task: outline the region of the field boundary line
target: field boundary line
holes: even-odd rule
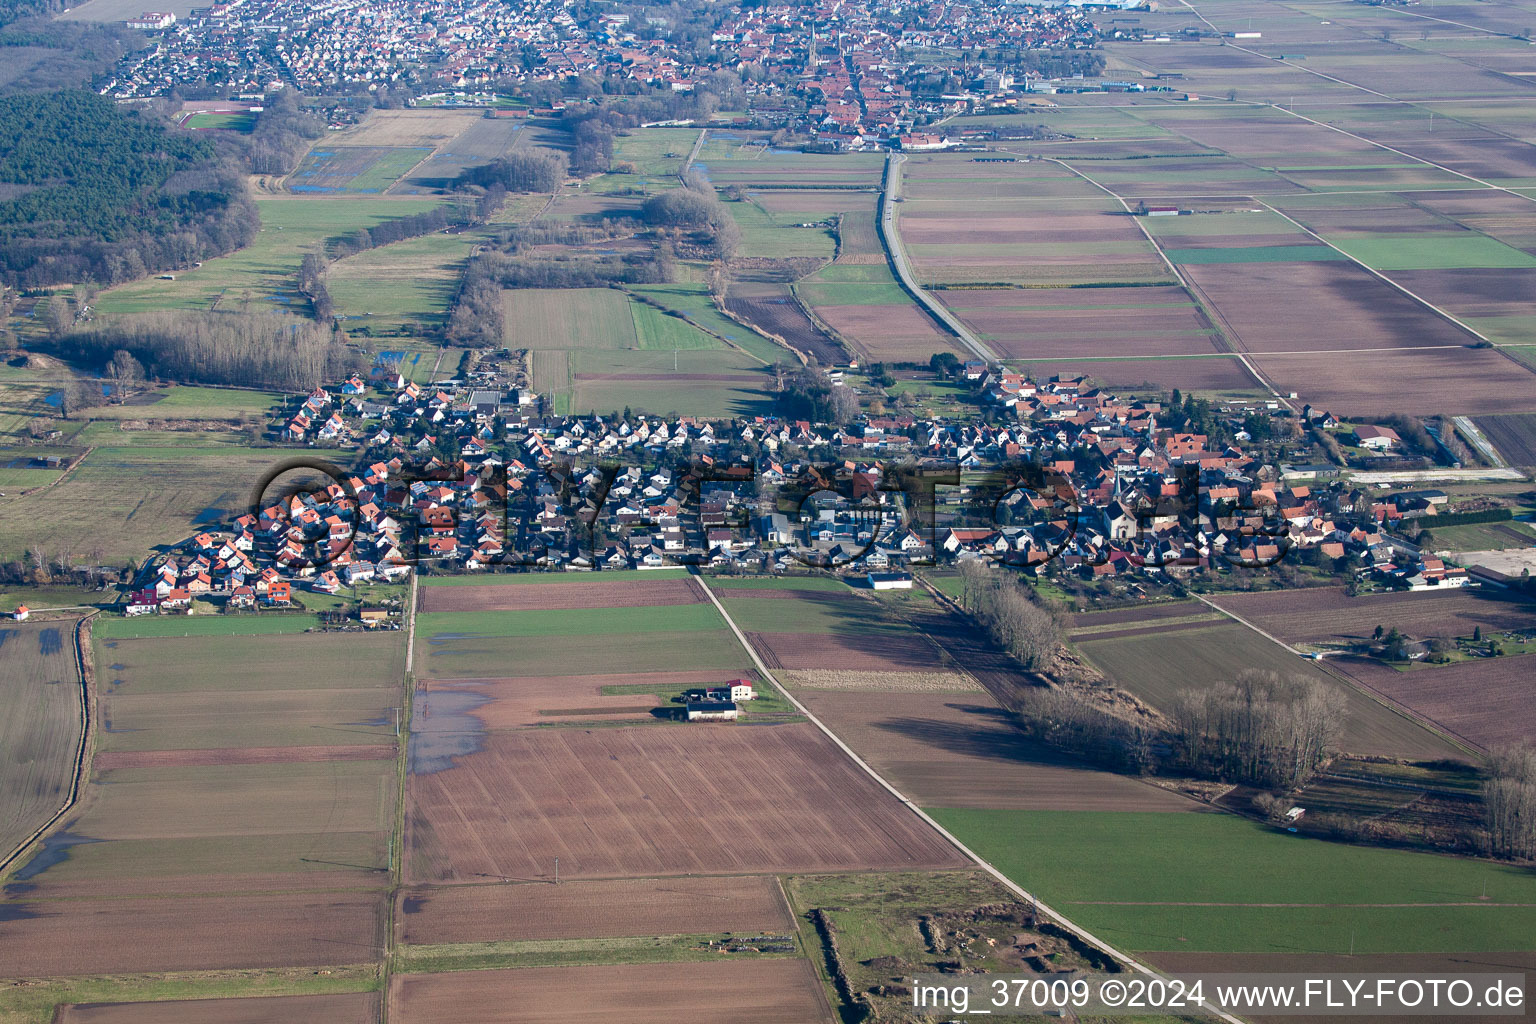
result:
[[[1094,936],[1045,904],[971,849],[913,802],[865,761],[776,679],[713,592],[703,574],[695,568],[693,574],[717,611],[724,619],[759,671],[791,704],[826,736],[866,774],[978,866],[1018,897],[1026,901],[1078,938],[1129,966],[1135,972],[1157,976],[1159,972]],[[1209,1011],[1230,1024],[1241,1024],[1240,1019],[1215,1007],[1209,1007]]]
[[[80,738],[75,755],[71,786],[65,802],[56,813],[0,861],[0,879],[5,878],[8,870],[55,826],[76,805],[89,767],[95,718],[91,713],[92,689],[83,645],[89,641],[89,623],[98,612],[94,612],[76,621],[73,640],[77,672],[80,682]]]
[[[1232,327],[1216,304],[1203,299],[1204,293],[1189,281],[1139,219],[1131,216],[1138,229],[1173,275],[1185,292],[1214,321],[1219,321],[1224,333],[1230,333],[1232,339],[1241,345],[1241,337]],[[1250,359],[1247,350],[1234,347],[1230,353],[1238,358],[1253,379],[1270,392],[1272,396],[1288,408],[1294,410],[1289,399],[1282,395]],[[1055,157],[1043,157],[1058,164],[1116,200],[1127,214],[1131,215],[1131,208],[1125,199],[1087,174],[1063,160]]]
[[[1239,615],[1217,605],[1202,594],[1193,594],[1197,599],[1244,627],[1310,663],[1342,685],[1366,697],[1391,712],[1470,754],[1478,754],[1477,748],[1464,738],[1452,732],[1445,727],[1399,704],[1343,671],[1337,671],[1328,666],[1326,657],[1314,658],[1288,644]]]
[[[1491,441],[1469,416],[1455,416],[1451,418],[1456,430],[1460,433],[1486,458],[1493,464],[1493,468],[1508,468],[1509,464],[1501,455]]]
[[[1350,254],[1318,233],[1258,197],[1253,197],[1253,201],[1289,222],[1311,237],[1344,256],[1350,261],[1390,286],[1406,295],[1457,327],[1471,334],[1480,341],[1492,346],[1491,340],[1453,315]],[[1452,346],[1419,346],[1423,347],[1456,347]],[[1385,349],[1388,353],[1393,349]]]
[[[876,218],[876,230],[900,284],[934,320],[950,332],[975,355],[988,363],[1001,361],[994,353],[976,338],[968,328],[925,289],[920,286],[909,268],[897,227],[894,205],[900,190],[900,166],[906,159],[905,155],[893,154],[888,155],[881,184],[879,209]]]
[[[412,668],[418,576],[413,570],[409,604],[404,613],[408,621],[406,633],[406,656],[400,687],[399,732],[397,737],[396,798],[388,842],[390,879],[386,891],[386,905],[380,969],[382,999],[380,1014],[381,1024],[388,1024],[390,1011],[389,992],[396,949],[396,910],[399,893],[404,887],[405,827],[411,718],[414,702],[415,681]]]

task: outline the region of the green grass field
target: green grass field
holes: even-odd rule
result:
[[[580,413],[616,411],[628,407],[658,414],[675,413],[720,417],[768,414],[773,406],[766,389],[772,384],[762,362],[748,355],[727,349],[696,349],[692,350],[654,350],[623,352],[579,351],[570,353],[570,365],[575,375],[569,408]]]
[[[1338,261],[1348,259],[1343,254],[1327,246],[1319,244],[1300,245],[1253,246],[1197,249],[1165,249],[1164,254],[1174,263],[1183,265],[1270,262],[1324,261]]]
[[[424,159],[431,155],[432,147],[377,148],[373,147],[317,147],[309,153],[299,167],[286,181],[289,190],[295,192],[381,194]],[[345,178],[341,169],[352,162],[352,154],[367,150],[367,163]]]
[[[439,204],[438,200],[339,196],[304,198],[257,198],[256,204],[261,216],[261,229],[252,244],[229,255],[204,262],[201,267],[176,273],[174,282],[150,278],[104,291],[97,303],[98,313],[124,313],[171,309],[239,308],[248,303],[261,310],[302,305],[295,291],[297,271],[305,254],[323,246],[329,239],[374,226],[386,220],[424,212]]]
[[[196,531],[196,522],[227,522],[233,510],[245,510],[263,473],[295,452],[289,448],[255,449],[244,447],[237,436],[207,433],[165,432],[120,432],[113,421],[100,421],[81,433],[78,442],[98,445],[63,481],[48,490],[4,501],[5,528],[0,531],[0,558],[20,558],[28,548],[87,556],[103,564],[120,564],[126,560],[140,561],[157,546],[179,543]]]
[[[415,670],[419,676],[444,679],[543,675],[598,674],[708,670],[742,675],[751,670],[751,660],[727,628],[712,630],[645,632],[574,639],[568,634],[540,636],[464,636],[432,639],[419,631]]]
[[[249,418],[264,419],[272,414],[273,407],[289,397],[276,392],[174,385],[155,394],[158,398],[152,402],[105,406],[89,411],[92,419],[192,419]]]
[[[349,331],[363,326],[372,330],[420,329],[434,327],[444,322],[458,284],[459,277],[473,247],[484,239],[482,234],[468,231],[458,234],[434,233],[368,250],[335,262],[327,270],[327,286],[339,316],[345,318]]]
[[[931,809],[929,814],[1005,873],[1105,940],[1137,951],[1284,952],[1377,952],[1529,950],[1536,947],[1536,919],[1523,904],[1536,903],[1536,875],[1519,867],[1428,854],[1343,845],[1297,836],[1229,815]]]
[[[506,312],[506,344],[513,348],[552,350],[600,349],[617,350],[638,347],[639,341],[628,297],[616,289],[592,288],[588,289],[518,289],[505,292]]]
[[[254,131],[257,121],[257,115],[249,112],[205,112],[194,114],[186,119],[180,127],[190,130],[227,130],[247,134]]]
[[[780,258],[803,257],[832,258],[837,248],[832,229],[825,227],[798,227],[802,223],[813,223],[826,219],[826,215],[801,215],[772,213],[755,204],[735,202],[724,204],[742,230],[743,237],[738,252],[739,256]]]
[[[712,331],[767,363],[772,363],[784,357],[784,351],[776,345],[725,316],[715,305],[706,284],[701,283],[675,283],[662,285],[634,285],[631,290],[669,309],[683,313],[691,320]]]
[[[106,684],[117,686],[120,679],[133,694],[178,693],[217,688],[222,692],[286,690],[300,686],[313,690],[347,688],[402,677],[405,647],[401,633],[284,633],[281,642],[270,639],[277,633],[195,634],[189,637],[152,633],[133,640],[98,627],[93,631],[98,674]],[[98,623],[132,624],[175,620],[101,618]],[[274,614],[263,619],[311,619],[307,616],[279,616]],[[280,644],[282,657],[273,657],[276,645]]]
[[[717,349],[724,347],[722,343],[681,318],[638,302],[632,302],[630,306],[636,334],[641,348],[656,350]]]
[[[1536,268],[1536,257],[1483,235],[1468,232],[1415,235],[1399,234],[1333,239],[1336,245],[1358,261],[1379,270],[1486,268]]]
[[[679,174],[684,161],[698,139],[701,130],[689,128],[639,128],[619,133],[614,139],[613,161],[615,165],[625,162],[634,163],[637,174],[658,176]]]

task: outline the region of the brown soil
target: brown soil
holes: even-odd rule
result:
[[[410,889],[402,893],[396,915],[397,940],[403,943],[422,944],[729,933],[752,935],[765,933],[786,934],[795,928],[775,878],[757,875],[623,880],[564,881],[558,886],[542,883]]]
[[[808,724],[760,726],[697,723],[595,729],[559,728],[490,733],[478,739],[478,748],[437,773],[412,775],[407,783],[407,880],[455,882],[550,879],[558,856],[562,877],[576,878],[958,866],[964,860],[923,822],[840,755],[820,732]]]
[[[570,1024],[574,1022],[622,1021],[631,1024],[829,1024],[832,1018],[810,962],[802,959],[764,959],[684,963],[629,964],[394,976],[390,990],[390,1019],[417,1024],[463,1024],[467,1021],[496,1021],[508,1024]]]
[[[705,599],[697,583],[690,579],[666,580],[624,580],[616,582],[596,579],[554,583],[545,582],[429,587],[419,588],[418,609],[422,612],[510,611],[664,606],[702,603]]]

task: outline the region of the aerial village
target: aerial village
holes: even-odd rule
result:
[[[958,369],[989,416],[964,421],[864,415],[848,426],[758,416],[726,421],[687,417],[538,415],[528,392],[462,380],[418,386],[388,366],[295,399],[273,440],[309,446],[341,471],[243,512],[221,529],[206,528],[144,566],[127,614],[187,611],[199,597],[233,611],[288,606],[301,595],[400,582],[414,571],[468,573],[540,570],[593,571],[696,565],[723,572],[830,572],[898,586],[910,565],[983,559],[1033,575],[1097,586],[1156,588],[1300,563],[1366,588],[1424,589],[1500,583],[1497,573],[1449,564],[1394,536],[1405,519],[1435,515],[1447,497],[1437,490],[1381,494],[1352,485],[1325,466],[1267,464],[1239,440],[1227,444],[1160,426],[1161,403],[1123,400],[1076,376],[1037,381],[975,361]],[[1390,427],[1358,426],[1362,446],[1388,450],[1397,436]],[[1229,412],[1236,425],[1257,413],[1283,421],[1292,414],[1260,403]]]
[[[704,41],[680,32],[665,17],[604,13],[578,19],[574,4],[549,0],[513,6],[478,0],[426,0],[362,5],[334,2],[303,4],[287,0],[228,0],[179,19],[170,12],[147,12],[128,24],[151,33],[151,48],[128,57],[100,91],[117,99],[159,96],[191,82],[254,99],[287,88],[314,94],[354,85],[372,89],[408,86],[422,102],[452,103],[472,90],[612,77],[637,85],[685,94],[723,72],[739,83],[749,103],[743,121],[813,134],[820,143],[843,149],[888,144],[922,125],[974,105],[1029,90],[1031,78],[982,63],[957,69],[950,54],[1021,52],[1042,47],[1089,49],[1098,36],[1082,5],[986,2],[966,5],[939,3],[921,5],[914,20],[905,5],[844,3],[741,5],[707,12],[718,24]],[[446,86],[448,92],[425,92],[428,82]],[[529,113],[521,108],[498,111],[506,117]]]

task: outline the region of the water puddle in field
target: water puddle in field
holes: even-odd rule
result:
[[[13,883],[25,883],[68,859],[70,849],[75,846],[98,843],[102,840],[79,835],[65,831],[54,834],[43,840],[42,848],[13,875]]]
[[[427,901],[426,897],[408,896],[402,900],[402,909],[403,913],[409,915],[418,913],[426,905]]]
[[[480,751],[485,730],[484,723],[472,713],[490,701],[481,694],[444,690],[417,691],[413,701],[411,731],[407,752],[409,773],[416,775],[433,774],[453,767],[455,758],[467,756]]]
[[[40,655],[46,655],[57,654],[62,648],[62,639],[58,628],[48,628],[40,631],[38,637]]]
[[[6,642],[12,637],[19,634],[19,631],[11,629],[0,629],[0,649],[3,649]]]

